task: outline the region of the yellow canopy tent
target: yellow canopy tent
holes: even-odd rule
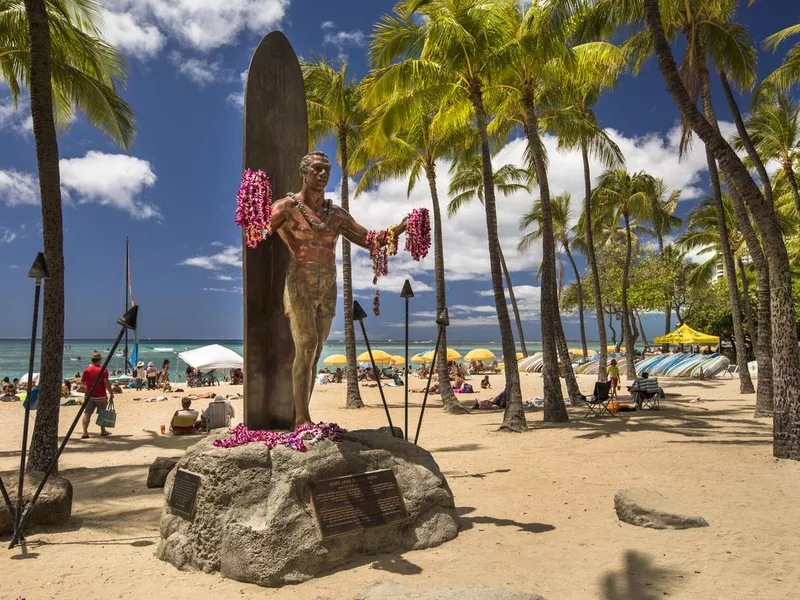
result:
[[[675,344],[702,345],[719,344],[720,337],[706,334],[694,330],[686,324],[682,324],[672,332],[663,336],[657,337],[653,339],[653,344]]]

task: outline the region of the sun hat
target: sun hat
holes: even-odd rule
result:
[[[142,361],[138,361],[136,365],[137,368],[144,367],[144,362]]]
[[[102,355],[98,352],[93,352],[91,356],[91,360],[94,361],[100,360],[102,359]]]

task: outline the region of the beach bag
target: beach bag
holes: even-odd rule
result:
[[[474,390],[471,384],[465,383],[462,388],[462,392],[465,393],[474,393]]]
[[[107,428],[112,428],[115,426],[117,413],[116,413],[113,400],[109,400],[107,404],[106,408],[98,408],[98,414],[96,422],[96,425]]]

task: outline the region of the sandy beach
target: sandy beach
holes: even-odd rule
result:
[[[800,522],[800,463],[772,459],[772,419],[752,419],[754,396],[740,397],[737,380],[697,381],[663,379],[667,397],[659,412],[620,413],[617,418],[584,418],[585,409],[571,407],[569,424],[544,425],[541,410],[528,411],[529,433],[498,433],[501,411],[478,411],[462,416],[446,415],[435,396],[426,413],[420,442],[436,459],[455,494],[462,530],[457,539],[432,550],[371,557],[307,583],[271,590],[222,578],[216,574],[180,572],[155,557],[164,492],[145,488],[148,467],[157,456],[177,457],[199,438],[161,435],[159,429],[179,406],[180,394],[170,394],[167,402],[149,403],[133,400],[148,394],[131,390],[117,396],[118,422],[111,438],[72,439],[61,460],[62,473],[74,486],[73,514],[69,525],[56,530],[28,532],[28,557],[2,543],[3,598],[62,599],[149,597],[198,600],[208,598],[351,598],[371,581],[389,579],[420,589],[486,586],[538,592],[548,599],[755,598],[795,598],[800,580],[800,552],[792,523]],[[676,531],[639,528],[618,521],[613,504],[614,493],[628,487],[650,487],[687,505],[709,522],[709,528]],[[334,421],[351,430],[386,425],[377,389],[362,387],[366,409],[344,410],[344,385],[328,385],[315,388],[311,407],[314,420]],[[7,479],[19,460],[22,410],[20,404],[0,404],[0,427],[5,434],[0,452],[0,470]],[[387,394],[395,424],[403,424],[402,389],[388,388]],[[522,374],[524,399],[541,395],[541,375]],[[60,430],[65,433],[78,407],[63,407]],[[416,423],[422,395],[411,393],[411,423]],[[589,393],[594,377],[581,376],[581,389]],[[491,397],[486,392],[462,397],[467,402]],[[242,387],[222,386],[214,390],[228,394]],[[502,376],[492,376],[494,388],[502,387]],[[233,403],[240,417],[242,400]],[[423,384],[414,378],[411,389]]]

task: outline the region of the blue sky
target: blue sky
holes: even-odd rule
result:
[[[243,75],[259,39],[271,29],[283,29],[298,54],[346,55],[355,76],[366,74],[365,45],[374,23],[394,6],[392,1],[235,0],[199,3],[189,0],[107,0],[106,35],[126,55],[129,77],[125,97],[135,110],[139,137],[129,152],[123,153],[79,118],[60,138],[64,208],[66,279],[66,336],[93,338],[114,336],[124,299],[124,238],[130,236],[134,298],[140,306],[140,336],[155,338],[242,338],[241,233],[232,221],[241,169]],[[28,336],[32,283],[24,277],[42,242],[34,145],[26,101],[14,112],[6,88],[0,85],[0,275],[4,284],[0,314],[0,339]],[[598,104],[597,115],[622,147],[631,171],[645,169],[684,191],[679,213],[683,217],[706,191],[705,159],[699,143],[680,164],[677,158],[677,111],[652,60],[637,78],[627,76]],[[453,317],[452,340],[499,339],[491,296],[483,217],[478,203],[444,225],[449,299]],[[369,318],[371,336],[400,339],[403,304],[398,295],[404,279],[410,277],[417,293],[412,305],[412,339],[432,339],[432,257],[417,265],[400,256],[390,264],[390,276],[381,281],[382,316]],[[517,218],[531,203],[531,194],[501,199],[500,233],[525,319],[526,337],[539,340],[538,291],[534,279],[540,252],[516,253]],[[412,207],[430,204],[423,185],[406,201],[405,182],[396,180],[350,202],[353,215],[369,228],[382,228],[398,220]],[[800,10],[781,0],[762,0],[748,9],[743,2],[739,17],[757,40],[799,20]],[[570,191],[577,202],[582,198],[582,173],[579,156],[558,154],[549,136],[551,191]],[[371,271],[366,252],[355,254],[356,293],[366,307],[372,300]],[[524,143],[515,139],[497,157],[495,165],[521,161]],[[762,77],[780,63],[781,54],[761,53],[759,72]],[[649,335],[661,333],[663,315],[647,319]],[[577,317],[565,316],[567,338],[577,338]],[[439,195],[446,198],[447,174],[445,164],[439,168]],[[714,84],[721,120],[729,119],[720,88]],[[336,198],[341,172],[334,167],[329,195]],[[341,337],[341,305],[331,338]],[[595,339],[591,318],[586,325],[589,339]],[[322,149],[334,154],[334,145],[325,142]]]

